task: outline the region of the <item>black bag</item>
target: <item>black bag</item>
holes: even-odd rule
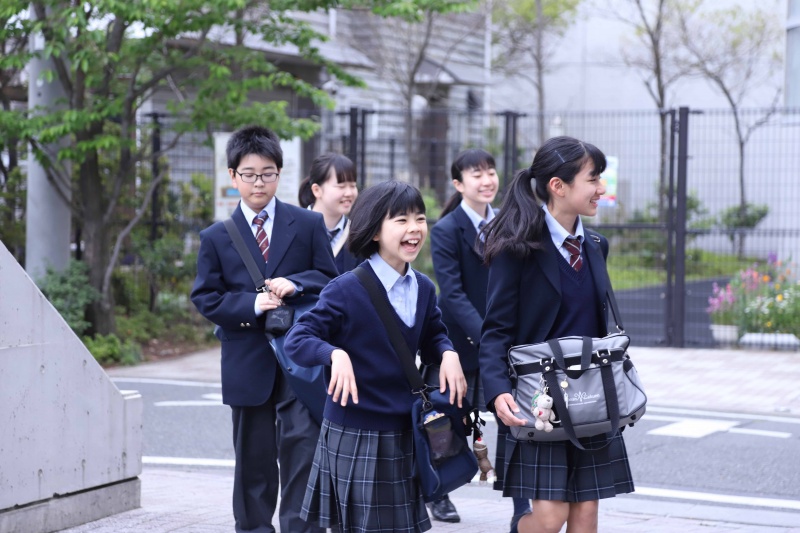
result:
[[[475,425],[467,426],[464,421],[471,411],[468,401],[464,400],[461,408],[449,401],[449,391],[442,393],[425,385],[400,330],[391,314],[388,302],[369,273],[362,267],[357,267],[353,272],[365,287],[377,312],[385,326],[414,393],[419,395],[412,407],[412,426],[415,448],[415,474],[420,484],[425,502],[434,501],[472,480],[478,471],[477,459],[467,444],[467,433],[480,432],[476,416]]]
[[[284,335],[302,313],[310,309],[315,305],[317,298],[307,295],[298,303],[297,308],[285,305],[268,311],[265,315],[265,335],[270,343],[283,373],[296,396],[306,407],[316,422],[321,426],[327,394],[327,380],[322,366],[304,367],[295,364],[284,352]],[[253,281],[257,292],[263,292],[267,289],[265,281],[253,257],[248,251],[245,243],[233,220],[229,217],[224,224]]]

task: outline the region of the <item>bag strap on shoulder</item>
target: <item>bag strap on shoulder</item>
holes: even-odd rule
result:
[[[353,271],[367,291],[375,309],[384,325],[412,389],[415,393],[424,392],[427,388],[415,364],[415,360],[392,314],[388,300],[384,297],[376,282],[365,268],[358,266]]]
[[[257,292],[267,292],[268,290],[262,273],[258,267],[254,259],[247,249],[246,245],[241,235],[232,218],[227,218],[223,223],[232,240],[234,246],[241,257],[253,281]]]

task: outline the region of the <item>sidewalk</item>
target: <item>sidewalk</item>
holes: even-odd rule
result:
[[[767,415],[800,417],[800,352],[749,352],[734,350],[712,350],[633,347],[631,354],[647,392],[650,406],[745,412]],[[218,533],[233,531],[233,522],[230,509],[232,478],[230,469],[194,468],[170,468],[145,465],[142,477],[142,508],[64,531],[76,533],[181,532]],[[781,512],[692,502],[688,503],[658,499],[636,493],[602,501],[600,505],[600,532],[709,533],[735,532],[740,533],[800,533],[800,512]],[[470,484],[450,495],[463,519],[458,525],[433,522],[433,532],[507,532],[511,511],[511,502],[487,487]],[[219,382],[219,349],[213,349],[178,358],[130,367],[109,369],[110,376]],[[748,386],[754,383],[769,384],[770,396],[767,403],[750,406],[741,400]]]

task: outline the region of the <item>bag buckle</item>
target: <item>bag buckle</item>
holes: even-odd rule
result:
[[[423,411],[428,411],[432,408],[432,404],[429,398],[427,393],[430,387],[424,384],[422,388],[415,390],[411,391],[415,394],[419,394],[423,401]]]

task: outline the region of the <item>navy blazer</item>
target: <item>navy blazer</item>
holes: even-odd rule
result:
[[[442,319],[448,330],[448,334],[460,358],[462,368],[465,372],[478,369],[478,348],[486,305],[486,294],[489,277],[489,269],[485,266],[482,255],[476,249],[477,232],[472,222],[462,207],[459,206],[438,221],[431,230],[431,250],[434,270],[439,289],[438,304],[442,313]]]
[[[197,275],[191,294],[192,301],[202,315],[218,326],[216,333],[222,344],[221,370],[223,403],[234,406],[253,406],[262,404],[271,396],[275,376],[279,369],[275,356],[264,334],[264,315],[255,317],[255,286],[223,223],[217,222],[200,233],[201,242],[197,263]],[[329,240],[321,214],[283,203],[276,199],[276,207],[269,252],[269,260],[265,264],[249,223],[238,206],[232,216],[250,252],[263,269],[264,278],[285,277],[301,287],[301,291],[285,300],[287,304],[299,303],[305,294],[318,295],[327,283],[337,275]]]
[[[339,273],[340,274],[351,271],[359,265],[360,261],[349,251],[347,242],[346,241],[335,256],[335,263]],[[347,225],[351,224],[349,218],[346,223]]]
[[[494,400],[501,393],[511,393],[512,386],[508,371],[508,351],[511,346],[544,342],[548,339],[561,305],[561,293],[558,260],[559,252],[545,228],[544,248],[531,253],[524,259],[506,252],[501,253],[492,261],[489,271],[489,283],[487,297],[487,309],[483,325],[480,349],[480,368],[487,406],[492,412]],[[607,329],[607,292],[612,289],[605,262],[608,252],[608,241],[601,235],[587,230],[584,242],[585,258],[589,263],[597,293],[598,302],[602,302],[602,309],[597,310],[603,318],[602,325]]]

